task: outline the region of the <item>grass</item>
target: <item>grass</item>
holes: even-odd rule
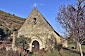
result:
[[[51,52],[52,53],[40,54],[34,54],[30,56],[80,56],[80,54],[76,52],[74,52],[70,50],[65,49],[64,48],[63,53],[59,54],[60,53],[56,50]]]
[[[70,44],[69,43],[68,48],[75,47],[75,44]],[[82,50],[85,54],[85,45],[80,46],[82,47]]]
[[[85,45],[82,45],[82,50],[85,54]]]
[[[51,53],[41,54],[33,54],[30,56],[80,56],[80,52],[79,51],[75,49],[71,49],[71,47],[75,47],[75,44],[69,44],[68,49],[63,49],[63,50],[60,55],[57,49],[52,51]],[[82,48],[84,56],[85,56],[85,45],[82,45]]]

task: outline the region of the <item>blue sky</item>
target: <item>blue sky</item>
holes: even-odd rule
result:
[[[66,5],[66,6],[70,4],[75,4],[77,0],[0,0],[0,10],[4,11],[8,13],[15,14],[15,15],[23,18],[27,18],[31,12],[34,8],[33,4],[34,5],[35,2],[37,5],[37,7],[36,7],[45,18],[51,25],[54,29],[55,30],[61,35],[63,35],[64,30],[65,31],[58,22],[57,23],[55,19],[57,15],[57,14],[59,11],[59,7],[62,5]]]

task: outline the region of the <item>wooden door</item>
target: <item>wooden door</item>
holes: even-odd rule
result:
[[[33,53],[38,51],[39,49],[39,42],[35,40],[34,42],[33,40],[32,47],[32,51]]]

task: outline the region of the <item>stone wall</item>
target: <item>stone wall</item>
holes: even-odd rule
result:
[[[17,35],[18,39],[20,35],[24,35],[26,37],[31,38],[30,47],[29,49],[31,52],[32,48],[32,43],[35,39],[36,40],[38,41],[40,45],[40,49],[45,48],[46,48],[46,40],[52,37],[53,34],[54,37],[52,38],[56,38],[57,42],[60,42],[60,37],[57,36],[54,32],[54,30],[51,26],[46,20],[35,7],[25,22],[19,30],[18,33],[18,37]]]

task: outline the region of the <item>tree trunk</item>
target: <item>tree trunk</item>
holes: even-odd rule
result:
[[[81,44],[77,41],[74,39],[72,40],[76,41],[76,49],[79,50],[80,50],[80,55],[83,56],[82,47],[81,49]]]
[[[79,45],[77,40],[76,42],[75,49],[79,50]]]
[[[80,49],[80,55],[83,56],[82,47],[81,49],[81,45],[78,41],[79,51]]]

